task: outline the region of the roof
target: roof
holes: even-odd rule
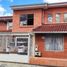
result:
[[[60,3],[49,3],[51,4],[47,3],[35,4],[22,5],[19,5],[11,6],[13,10],[19,10],[32,9],[38,9],[36,8],[46,9],[56,7],[67,7],[67,2],[62,2]]]
[[[61,2],[59,3],[52,3],[48,4],[48,8],[60,7],[67,7],[67,2]]]
[[[32,30],[35,32],[62,32],[67,31],[67,23],[60,23],[62,24],[58,23],[60,24],[45,24],[34,29]]]
[[[11,6],[13,10],[20,10],[23,9],[21,10],[27,9],[31,9],[44,8],[46,5],[46,3],[43,3],[39,4],[34,4],[22,5],[17,5]]]
[[[0,21],[12,21],[12,16],[2,16],[1,18],[0,16]]]

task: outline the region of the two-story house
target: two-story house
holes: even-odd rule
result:
[[[42,4],[38,4],[24,5],[20,5],[12,6],[13,12],[13,17],[0,17],[0,61],[16,62],[23,63],[35,64],[42,65],[59,66],[67,66],[67,3],[57,3],[51,4],[46,3]]]

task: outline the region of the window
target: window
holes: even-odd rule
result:
[[[6,50],[6,52],[14,52],[12,53],[16,52],[15,45],[15,37],[13,36],[8,36],[7,39]]]
[[[0,36],[0,52],[9,53],[17,53],[25,55],[28,55],[28,43],[29,45],[28,41],[29,37],[28,39],[29,35],[25,35],[19,36],[21,35],[17,36],[11,36],[13,35],[9,36],[10,35],[6,36]]]
[[[53,18],[52,19],[52,14],[48,14],[48,22],[51,23]]]
[[[13,25],[12,22],[7,22],[7,30],[13,29],[12,28]]]
[[[27,55],[28,51],[28,38],[26,38],[18,37],[16,41],[17,42],[16,46],[18,47],[18,53],[22,53],[23,55]]]
[[[46,35],[45,38],[45,47],[46,51],[63,51],[63,35]]]
[[[64,13],[64,22],[67,22],[67,13]]]
[[[33,14],[24,14],[26,15],[21,15],[20,18],[20,26],[21,26],[24,25],[22,26],[27,25],[33,25],[34,18]]]
[[[57,13],[56,16],[56,22],[59,23],[60,21],[60,13]]]

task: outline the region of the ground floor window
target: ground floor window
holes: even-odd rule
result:
[[[18,49],[18,53],[23,53],[21,54],[27,55],[28,53],[28,38],[18,37],[16,39],[16,46]]]
[[[3,53],[16,53],[26,55],[28,55],[28,42],[29,36],[24,36],[26,35],[22,36],[5,36],[1,35],[3,36],[0,35],[0,52]]]
[[[53,34],[49,35],[45,35],[45,50],[48,51],[63,51],[64,49],[64,40],[63,35]]]

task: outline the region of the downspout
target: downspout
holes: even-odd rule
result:
[[[46,3],[44,7],[42,9],[42,25],[46,23],[44,21],[45,19],[45,10],[48,9],[48,4]]]
[[[44,9],[42,9],[42,26],[44,23]]]

